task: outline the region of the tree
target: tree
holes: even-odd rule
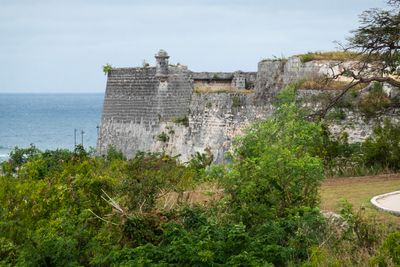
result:
[[[345,67],[337,74],[335,74],[333,78],[344,76],[352,78],[351,82],[345,87],[342,91],[322,112],[323,117],[350,89],[359,84],[368,84],[374,81],[389,84],[395,87],[400,87],[400,0],[388,0],[387,4],[393,9],[389,10],[383,10],[375,8],[363,12],[360,16],[360,25],[356,30],[352,31],[352,36],[348,38],[345,44],[340,44],[344,51],[350,51],[355,52],[359,55],[357,62]]]
[[[277,109],[273,117],[264,121],[254,124],[247,130],[245,135],[236,139],[235,148],[235,160],[225,190],[231,194],[232,198],[231,206],[244,222],[249,227],[260,224],[268,218],[274,217],[285,217],[290,209],[302,207],[316,207],[318,202],[317,189],[323,177],[322,161],[316,155],[323,142],[321,124],[315,122],[307,121],[302,111],[295,102],[295,90],[294,86],[288,86],[279,93]]]

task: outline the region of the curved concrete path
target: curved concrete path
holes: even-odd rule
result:
[[[376,207],[383,210],[394,214],[398,216],[400,216],[400,191],[396,191],[394,192],[393,192],[376,196],[371,199],[371,203]]]

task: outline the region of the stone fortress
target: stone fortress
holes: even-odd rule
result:
[[[215,162],[223,162],[235,136],[242,133],[243,129],[252,122],[270,116],[274,110],[272,101],[277,92],[286,85],[304,78],[329,74],[338,63],[331,61],[314,61],[302,63],[298,57],[292,57],[286,60],[263,60],[259,62],[257,72],[193,72],[183,65],[169,65],[169,56],[166,51],[161,50],[155,55],[156,67],[148,66],[132,68],[112,68],[108,74],[100,131],[97,142],[97,153],[105,155],[110,144],[130,158],[140,151],[149,152],[164,152],[173,156],[180,155],[181,162],[186,162],[196,153],[212,153]],[[373,122],[367,121],[355,114],[348,114],[346,121],[333,124],[329,127],[333,135],[347,130],[351,142],[363,140],[372,132]],[[318,90],[307,90],[312,88],[297,91],[299,95],[305,96],[319,94]]]

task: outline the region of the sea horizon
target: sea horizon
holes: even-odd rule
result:
[[[42,92],[38,91],[22,92],[10,92],[4,91],[6,92],[0,92],[0,95],[8,95],[13,94],[18,95],[23,94],[27,95],[34,94],[32,95],[43,94],[56,95],[63,94],[76,95],[95,94],[99,94],[104,95],[104,92],[76,92],[72,91],[62,92],[57,91],[47,92],[46,91]]]
[[[17,92],[13,93],[3,92],[0,95],[0,161],[7,159],[10,152],[16,147],[23,148],[28,147],[32,144],[41,150],[68,149],[73,150],[75,145],[74,134],[74,129],[77,129],[76,143],[80,144],[82,140],[81,132],[83,131],[83,144],[85,148],[95,147],[97,139],[97,127],[100,123],[103,100],[104,93],[66,92],[33,92],[25,93]]]

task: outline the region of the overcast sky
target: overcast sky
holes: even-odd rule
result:
[[[374,7],[385,7],[385,0],[241,0],[161,0],[157,1],[113,0],[0,0],[0,92],[49,92],[53,93],[70,92],[104,92],[106,79],[102,71],[102,64],[109,63],[117,67],[140,66],[144,60],[153,65],[155,53],[162,47],[170,54],[170,62],[188,65],[189,69],[196,71],[256,71],[258,61],[263,58],[288,56],[309,51],[321,51],[334,50],[336,46],[333,41],[342,41],[358,24],[358,15],[364,10]]]

